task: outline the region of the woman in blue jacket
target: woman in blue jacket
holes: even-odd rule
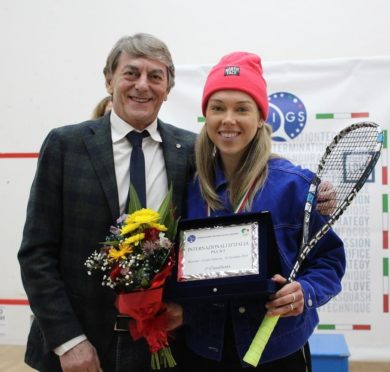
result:
[[[341,281],[345,268],[345,256],[343,243],[332,229],[313,249],[294,282],[285,284],[295,262],[302,237],[302,225],[304,208],[309,186],[313,177],[313,173],[271,153],[271,128],[266,122],[268,111],[268,97],[260,59],[257,55],[237,51],[226,56],[211,70],[204,87],[202,109],[207,120],[196,143],[196,157],[197,175],[188,192],[188,218],[198,218],[246,212],[270,211],[272,217],[281,269],[280,273],[272,278],[281,288],[265,302],[262,298],[242,298],[214,303],[192,303],[181,308],[187,344],[190,351],[185,363],[187,371],[236,371],[249,366],[242,360],[265,314],[281,316],[261,359],[256,371],[311,371],[307,342],[318,322],[317,308],[327,302],[341,290]],[[317,212],[313,212],[311,229],[322,225],[322,217]]]

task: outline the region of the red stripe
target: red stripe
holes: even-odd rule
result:
[[[353,330],[371,330],[371,326],[369,325],[353,325]]]
[[[0,158],[38,158],[39,154],[40,153],[0,153]]]
[[[389,296],[388,294],[384,294],[383,299],[383,312],[385,313],[389,313]]]
[[[369,117],[369,113],[367,112],[362,112],[360,113],[351,113],[351,118],[360,118]]]
[[[0,305],[29,305],[29,303],[27,299],[0,299]]]
[[[382,183],[383,185],[387,185],[388,183],[388,170],[387,166],[383,166],[382,169]]]
[[[383,249],[388,249],[389,247],[389,232],[385,230],[383,232]]]

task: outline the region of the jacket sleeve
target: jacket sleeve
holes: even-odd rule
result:
[[[62,165],[61,142],[54,129],[46,138],[41,148],[35,177],[31,188],[21,246],[18,255],[21,271],[22,281],[29,300],[30,305],[43,336],[47,350],[51,350],[69,340],[83,333],[82,328],[70,304],[60,272],[60,257],[62,230],[62,217],[63,213],[62,198]]]
[[[345,271],[346,262],[344,246],[343,242],[331,228],[315,245],[304,262],[297,278],[301,285],[305,296],[305,307],[308,309],[320,307],[326,303],[341,291],[341,281]],[[315,210],[312,217],[311,230],[311,235],[309,232],[309,237],[320,229],[324,225],[325,221],[324,217],[319,215]]]

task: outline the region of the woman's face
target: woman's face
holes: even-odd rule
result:
[[[258,129],[262,126],[262,122],[258,107],[256,103],[251,96],[243,92],[234,90],[221,90],[211,95],[207,106],[206,113],[207,133],[210,139],[218,149],[224,163],[229,160],[236,161],[241,159],[247,147],[254,137]]]

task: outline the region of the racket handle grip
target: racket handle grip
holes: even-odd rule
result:
[[[280,316],[265,316],[262,321],[256,334],[243,359],[247,363],[255,367],[257,366],[259,362],[265,347],[267,344],[276,325],[278,321]]]

